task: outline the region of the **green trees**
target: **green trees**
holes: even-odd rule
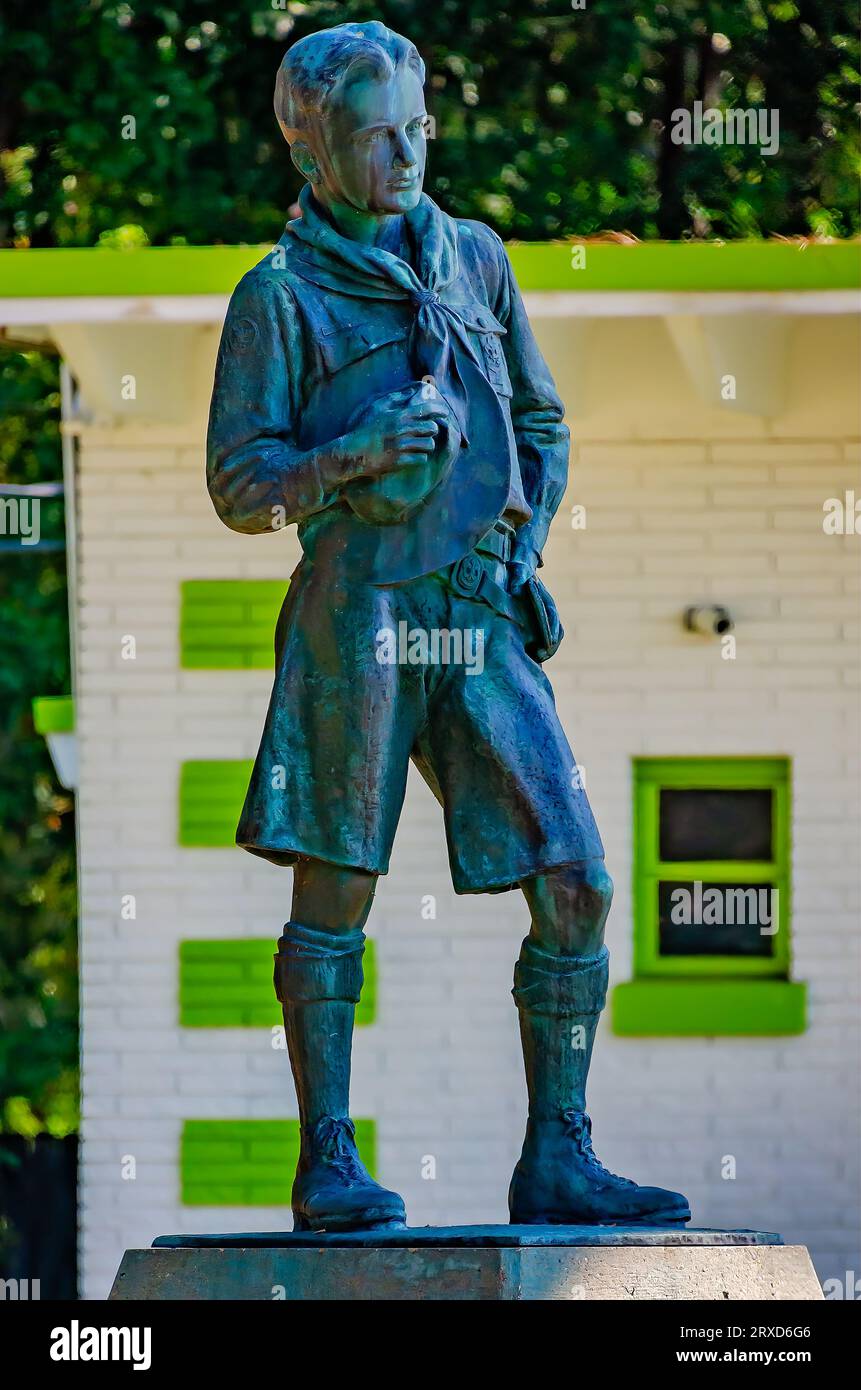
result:
[[[286,45],[307,32],[341,21],[379,18],[417,39],[429,69],[428,100],[436,126],[428,188],[449,211],[489,221],[503,236],[536,239],[628,230],[641,237],[849,234],[857,231],[857,21],[849,0],[676,0],[623,4],[612,0],[519,0],[504,7],[490,0],[385,0],[218,0],[95,0],[70,6],[66,0],[7,0],[0,37],[0,158],[5,184],[0,202],[2,244],[70,245],[269,240],[277,236],[299,184],[272,116],[273,75]],[[738,107],[765,105],[779,111],[780,151],[770,158],[747,146],[681,148],[669,140],[670,112],[695,100]]]
[[[30,707],[33,696],[69,692],[65,555],[5,541],[0,554],[0,1133],[65,1135],[77,1127],[77,1006],[74,820],[72,794],[59,789],[44,740],[34,734]],[[0,351],[0,482],[31,483],[61,477],[57,358],[6,349]],[[42,503],[42,539],[63,536],[62,501]],[[0,1164],[6,1151],[0,1143]]]

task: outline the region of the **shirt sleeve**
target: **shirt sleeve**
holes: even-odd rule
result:
[[[498,301],[495,310],[497,317],[507,330],[503,346],[513,390],[511,405],[512,422],[525,497],[533,512],[532,519],[517,530],[513,559],[534,567],[541,564],[541,554],[551,523],[563,496],[567,481],[570,432],[563,422],[564,408],[550,372],[534,338],[508,256],[500,239],[496,237],[500,270]]]
[[[337,495],[323,486],[326,469],[325,450],[299,451],[294,441],[298,402],[297,384],[304,380],[303,337],[298,312],[288,288],[266,276],[251,274],[242,280],[231,298],[218,351],[207,439],[207,485],[217,514],[233,530],[256,534],[298,522],[329,505]]]

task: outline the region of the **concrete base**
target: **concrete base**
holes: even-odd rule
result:
[[[109,1297],[113,1300],[476,1300],[499,1301],[596,1299],[609,1300],[820,1300],[824,1297],[805,1246],[784,1246],[779,1235],[759,1232],[686,1230],[682,1228],[500,1227],[425,1228],[354,1233],[337,1236],[283,1233],[161,1237],[152,1249],[126,1251]]]

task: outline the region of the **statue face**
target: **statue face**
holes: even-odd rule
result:
[[[425,106],[421,82],[412,70],[403,67],[390,79],[368,78],[353,82],[331,104],[324,130],[329,169],[322,177],[322,185],[333,199],[371,213],[392,215],[407,212],[416,206],[421,194],[426,162]]]

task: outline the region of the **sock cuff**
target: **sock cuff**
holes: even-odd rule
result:
[[[363,982],[362,958],[365,942],[364,932],[359,928],[340,933],[325,932],[290,921],[285,926],[275,955],[274,981],[276,996],[282,1004],[312,1003],[328,1000],[358,1003]]]
[[[282,935],[278,941],[278,954],[299,958],[329,959],[348,956],[363,951],[366,938],[361,927],[338,933],[308,927],[300,923],[291,921],[285,924]]]
[[[599,1015],[606,1001],[609,967],[609,952],[604,945],[598,952],[585,956],[558,956],[545,951],[530,938],[526,938],[522,945],[520,957],[515,967],[513,995],[518,1008],[531,1012],[557,1015]]]

